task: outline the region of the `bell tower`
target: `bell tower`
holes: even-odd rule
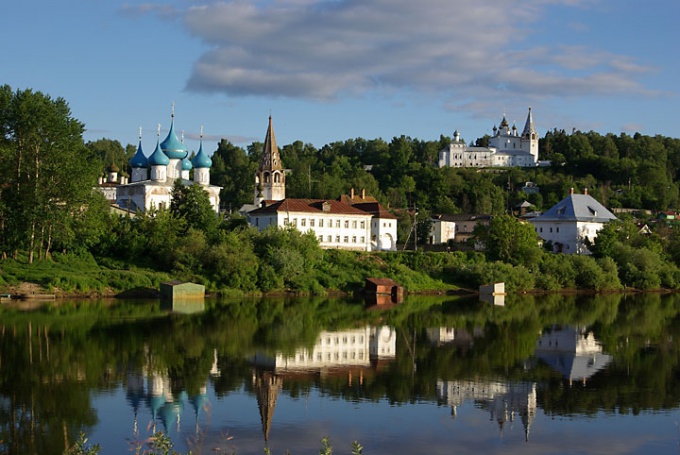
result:
[[[254,205],[260,205],[263,200],[272,200],[276,201],[285,199],[285,175],[282,164],[272,125],[272,118],[270,115],[269,123],[266,135],[258,169],[255,174]]]

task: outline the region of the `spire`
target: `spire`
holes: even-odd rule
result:
[[[276,140],[273,128],[272,116],[270,114],[269,118],[269,122],[264,144],[262,157],[260,163],[260,170],[268,170],[270,171],[277,170],[281,171],[283,168],[281,163],[279,151]]]
[[[523,137],[530,138],[535,137],[536,133],[535,125],[534,124],[532,114],[532,109],[530,106],[529,109],[527,118],[522,135]]]

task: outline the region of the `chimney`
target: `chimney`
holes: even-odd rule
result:
[[[583,191],[583,194],[586,195],[588,194],[588,190],[586,186]]]
[[[350,199],[352,199],[353,201],[354,197],[354,188],[351,188],[350,191]]]
[[[365,188],[361,190],[361,199],[365,199]]]
[[[570,194],[574,194],[574,188],[572,188],[574,187],[570,188]]]

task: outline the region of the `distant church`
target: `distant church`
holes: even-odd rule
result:
[[[141,130],[137,152],[130,161],[131,173],[129,183],[126,177],[118,177],[116,164],[109,166],[108,182],[99,181],[99,187],[104,194],[118,206],[133,212],[144,212],[154,209],[169,208],[172,198],[172,188],[175,181],[179,178],[183,185],[201,185],[208,194],[210,202],[215,212],[219,213],[220,187],[210,184],[210,170],[213,160],[203,151],[202,132],[198,152],[191,161],[183,140],[179,140],[174,130],[174,106],[173,108],[171,124],[167,137],[161,142],[159,124],[157,144],[154,151],[148,158],[144,153],[142,147]],[[190,173],[193,169],[193,182],[190,178]]]
[[[397,232],[397,218],[386,210],[374,197],[367,196],[363,190],[358,195],[352,190],[349,197],[344,195],[336,199],[293,199],[285,197],[285,172],[281,160],[270,116],[269,123],[259,164],[254,180],[254,203],[243,207],[241,211],[246,212],[249,223],[261,230],[273,225],[282,228],[290,225],[303,232],[313,232],[322,248],[355,250],[359,251],[396,250]]]
[[[449,146],[439,151],[439,167],[533,167],[538,165],[538,137],[532,115],[530,107],[523,131],[520,136],[515,125],[511,127],[504,115],[499,128],[493,126],[493,134],[489,139],[489,147],[467,146],[460,138],[458,131],[454,131],[454,138]]]

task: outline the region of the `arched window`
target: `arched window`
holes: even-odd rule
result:
[[[273,174],[274,178],[274,183],[280,183],[280,174],[278,172]]]
[[[270,181],[270,174],[268,173],[264,173],[263,177],[264,179],[264,183],[269,183]]]

